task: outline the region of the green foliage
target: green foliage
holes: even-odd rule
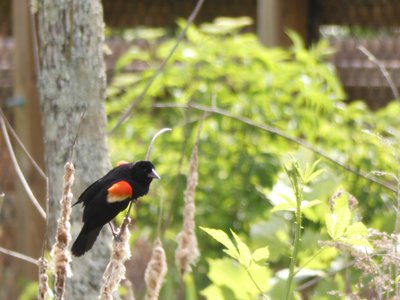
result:
[[[256,249],[252,254],[248,247],[239,237],[232,229],[231,232],[234,238],[234,242],[230,239],[228,235],[223,231],[214,229],[201,227],[202,230],[206,232],[216,240],[225,246],[224,252],[236,260],[245,268],[250,270],[258,265],[262,261],[267,260],[269,256],[269,252],[268,247],[264,247]]]
[[[269,251],[268,247],[257,248],[252,253],[248,247],[235,232],[231,230],[234,240],[230,239],[228,235],[223,231],[214,229],[201,227],[202,230],[206,232],[217,241],[226,247],[223,251],[241,265],[242,269],[238,269],[230,260],[219,260],[209,261],[210,269],[208,276],[212,280],[213,284],[203,291],[203,295],[208,299],[229,299],[222,289],[229,289],[232,294],[234,294],[236,299],[253,299],[259,295],[263,295],[268,287],[269,271],[265,265],[264,265],[269,256]],[[221,275],[231,274],[228,276],[221,276]],[[239,281],[241,284],[237,285]]]
[[[294,44],[290,49],[266,48],[261,45],[254,34],[239,32],[250,21],[246,18],[237,20],[222,18],[213,23],[190,27],[186,38],[128,121],[109,137],[112,161],[143,159],[150,139],[160,128],[171,127],[174,131],[158,139],[151,157],[163,179],[152,187],[162,184],[167,228],[165,234],[167,248],[173,251],[175,234],[180,230],[182,207],[188,163],[198,121],[202,119],[202,112],[175,108],[155,108],[154,104],[190,105],[195,104],[223,109],[234,115],[246,117],[256,123],[271,126],[293,137],[305,140],[341,163],[372,176],[388,174],[379,178],[393,184],[391,175],[397,173],[398,142],[400,123],[400,104],[395,102],[376,112],[371,112],[363,102],[346,103],[344,93],[333,68],[326,60],[332,52],[324,40],[308,49],[295,33],[288,32]],[[226,248],[231,258],[220,259],[220,247],[207,239],[200,241],[201,259],[194,275],[195,286],[206,297],[214,299],[244,299],[259,294],[242,265],[258,265],[255,261],[260,253],[248,250],[269,247],[269,267],[262,270],[275,270],[260,278],[274,278],[269,295],[274,299],[283,299],[281,290],[283,279],[276,274],[288,268],[292,242],[291,228],[299,208],[303,218],[302,239],[299,244],[297,267],[308,271],[306,278],[295,276],[295,286],[312,277],[312,271],[329,274],[340,261],[340,251],[330,247],[321,247],[319,241],[340,242],[349,247],[367,245],[366,229],[345,199],[331,210],[328,200],[339,188],[350,191],[360,203],[358,213],[363,215],[364,224],[372,224],[392,230],[394,217],[392,192],[357,176],[324,159],[320,160],[319,167],[326,171],[316,174],[312,163],[320,158],[310,151],[273,134],[216,114],[210,114],[205,118],[199,149],[199,182],[196,194],[196,222],[200,226],[250,234],[231,237],[212,232]],[[147,82],[175,42],[175,38],[160,29],[153,31],[129,32],[129,39],[147,40],[147,47],[135,45],[118,61],[116,72],[108,90],[107,110],[110,128],[116,123],[118,117],[143,90]],[[151,196],[143,199],[136,213],[140,231],[134,234],[155,235],[158,202]],[[321,280],[321,284],[313,288],[313,300],[333,289],[344,290],[345,280],[340,275]],[[299,165],[286,169],[290,177],[285,176],[280,164],[289,154],[294,156]],[[235,276],[244,278],[246,295],[237,294],[238,285],[234,286]],[[298,206],[295,190],[290,187],[292,183],[299,187],[303,186],[303,198]],[[228,270],[231,277],[225,278],[219,270]],[[130,72],[132,65],[141,67],[142,71]],[[185,26],[184,20],[178,20],[179,27]]]
[[[363,246],[367,247],[372,248],[372,247],[368,240],[368,229],[362,222],[358,221],[354,221],[354,213],[351,212],[349,205],[349,195],[343,192],[338,195],[340,196],[334,198],[333,208],[331,212],[325,216],[326,227],[329,235],[333,241],[356,246]]]
[[[293,157],[290,162],[284,166],[285,171],[291,183],[291,185],[294,195],[294,199],[290,201],[293,205],[293,207],[286,207],[285,209],[281,206],[273,211],[287,210],[289,211],[293,210],[295,213],[295,231],[291,257],[290,258],[289,274],[288,274],[285,299],[293,299],[293,281],[294,277],[298,271],[295,272],[295,268],[297,263],[301,237],[302,225],[302,216],[305,209],[321,203],[319,200],[307,201],[304,200],[303,189],[313,180],[317,178],[324,171],[321,169],[316,171],[316,167],[319,161],[315,161],[312,165],[306,164],[304,169],[301,169],[299,163]],[[289,201],[285,202],[289,205]]]

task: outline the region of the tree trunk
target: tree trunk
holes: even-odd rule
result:
[[[73,159],[76,171],[73,191],[75,200],[83,190],[92,182],[103,175],[110,166],[106,141],[106,119],[104,110],[105,88],[105,67],[103,57],[104,28],[102,7],[100,0],[75,1],[69,0],[39,0],[39,24],[41,73],[39,83],[45,146],[45,162],[50,185],[50,197],[48,217],[48,228],[50,245],[54,244],[54,237],[59,209],[59,200],[61,195],[64,165],[68,158],[82,113],[86,110],[86,114],[82,123]],[[109,257],[109,246],[111,234],[104,230],[91,251],[81,258],[74,258],[72,264],[73,277],[67,282],[66,299],[97,299],[101,282],[101,277]],[[81,227],[82,208],[78,206],[73,208],[71,232],[74,239]]]

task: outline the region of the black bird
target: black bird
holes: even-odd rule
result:
[[[91,249],[103,226],[109,222],[122,211],[126,209],[129,203],[148,193],[150,184],[154,178],[160,179],[153,164],[149,161],[140,161],[133,163],[121,162],[104,176],[93,183],[81,194],[74,206],[79,203],[83,203],[84,208],[82,220],[84,224],[82,229],[72,246],[71,253],[76,256],[80,256]]]

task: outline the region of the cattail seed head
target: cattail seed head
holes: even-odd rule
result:
[[[65,288],[66,278],[72,275],[70,265],[71,259],[71,255],[68,249],[68,246],[71,240],[70,228],[71,226],[70,222],[71,204],[73,196],[71,190],[74,179],[75,168],[71,162],[67,162],[64,167],[64,175],[62,196],[60,202],[60,216],[58,220],[58,224],[56,236],[56,241],[52,248],[50,255],[52,259],[51,264],[52,269],[55,276],[55,292],[58,299],[63,299],[64,292]]]
[[[195,264],[200,254],[198,248],[197,238],[195,232],[195,192],[198,180],[198,139],[196,142],[191,156],[189,170],[187,186],[184,196],[185,205],[184,208],[184,214],[183,229],[177,236],[177,241],[178,245],[175,254],[176,263],[182,275],[187,272],[191,272],[191,266]]]
[[[157,300],[159,295],[164,278],[167,272],[167,265],[165,252],[162,246],[162,244],[159,238],[156,239],[152,254],[152,255],[145,272],[145,279],[147,290],[145,300]]]
[[[103,283],[100,294],[99,299],[104,300],[112,300],[112,293],[117,290],[121,280],[125,279],[125,273],[126,269],[124,264],[126,260],[130,258],[131,254],[129,245],[130,233],[128,226],[130,223],[130,217],[125,217],[122,225],[120,230],[118,234],[118,238],[113,240],[113,245],[111,257],[106,269],[103,275]]]

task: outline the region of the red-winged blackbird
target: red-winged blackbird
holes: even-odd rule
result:
[[[103,226],[112,220],[116,215],[127,207],[130,201],[134,201],[138,198],[148,193],[150,184],[154,178],[158,179],[160,178],[156,172],[153,164],[148,161],[139,161],[135,163],[122,163],[110,171],[104,176],[93,183],[81,194],[77,202],[73,206],[79,203],[83,203],[84,209],[82,218],[84,225],[73,245],[71,251],[73,255],[80,256],[91,249]]]

